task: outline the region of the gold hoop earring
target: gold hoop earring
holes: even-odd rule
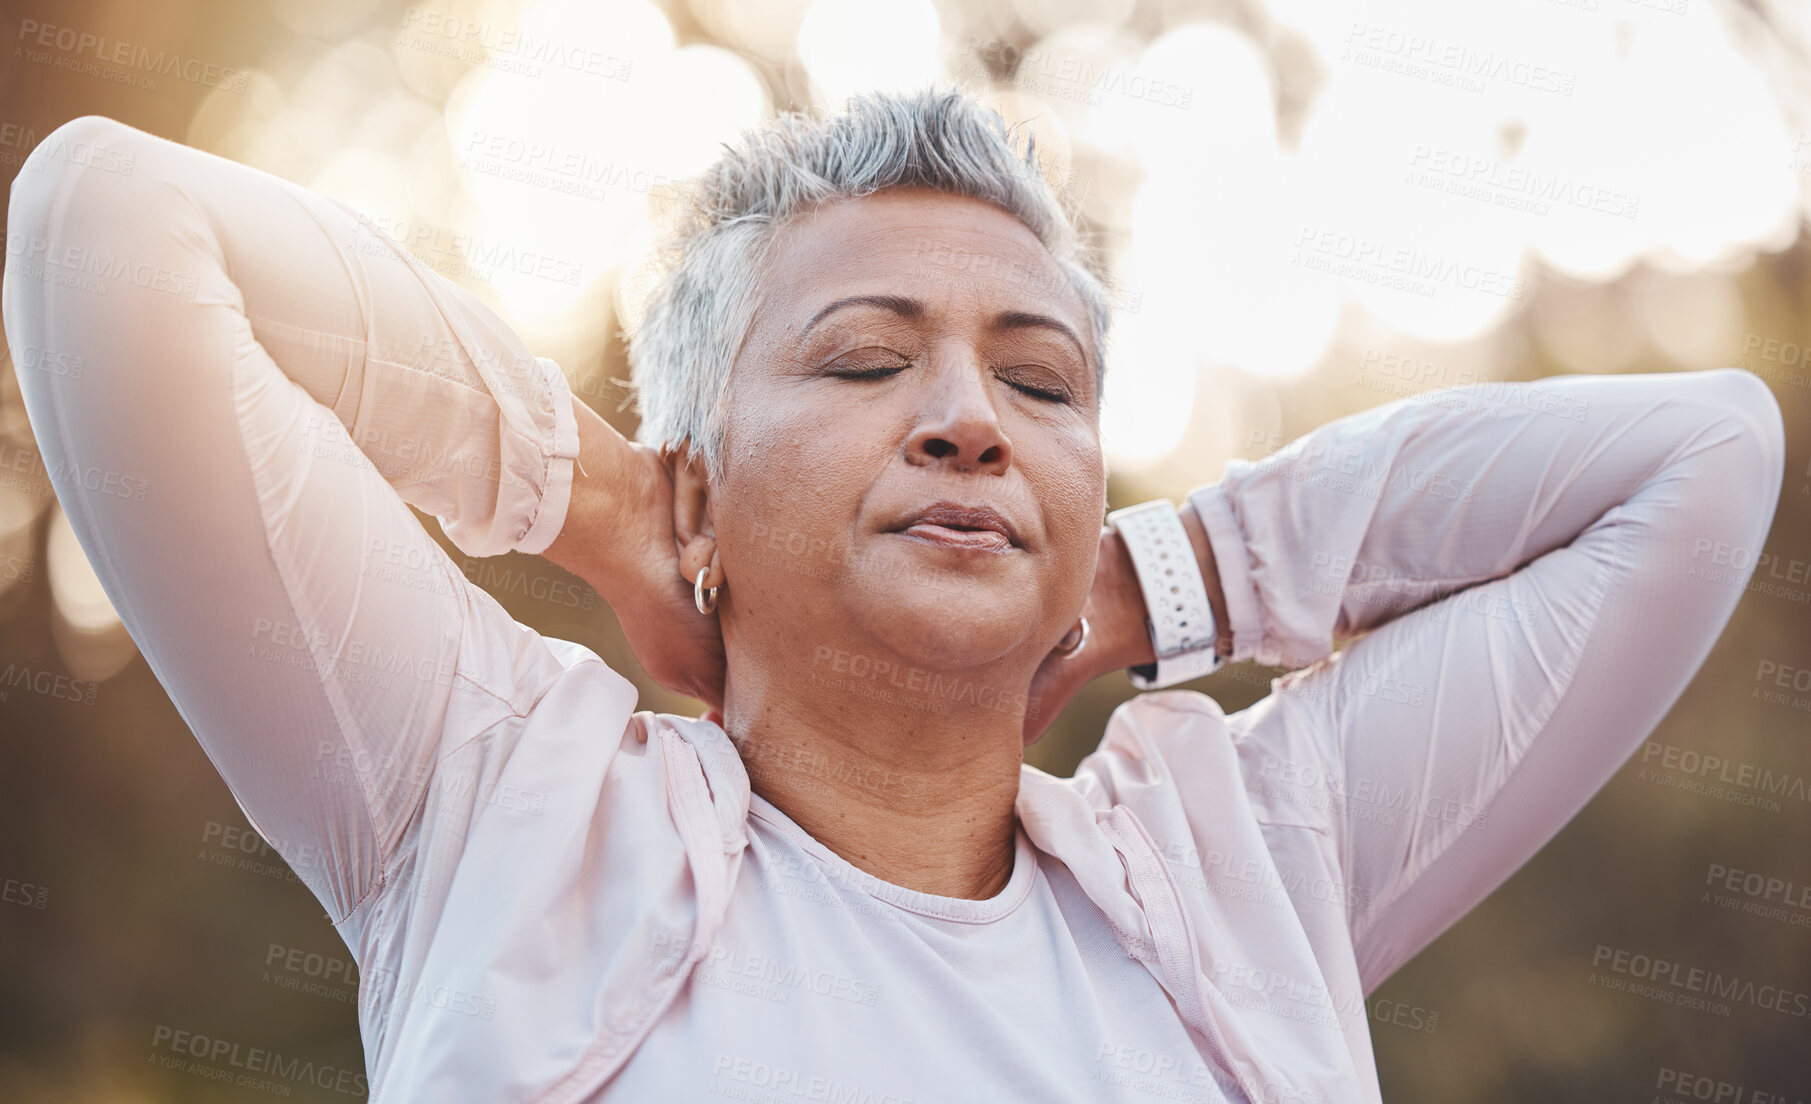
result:
[[[1084,616],[1078,619],[1079,637],[1074,645],[1064,648],[1060,641],[1056,649],[1057,654],[1065,658],[1071,657],[1081,650],[1088,638],[1089,628],[1088,620]],[[1072,634],[1077,630],[1071,629]],[[1065,634],[1066,640],[1069,634]]]
[[[703,583],[709,572],[709,567],[700,570],[695,581],[695,604],[701,614],[708,615],[712,613],[716,607],[718,599],[719,587],[714,586],[709,588],[707,596]]]

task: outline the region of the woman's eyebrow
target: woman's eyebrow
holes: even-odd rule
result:
[[[849,306],[868,305],[892,311],[906,318],[919,318],[925,313],[924,304],[917,300],[905,297],[879,294],[846,296],[834,301],[818,311],[802,329],[800,337],[806,336],[815,325],[834,312]],[[1085,362],[1087,354],[1082,343],[1071,327],[1054,318],[1045,315],[1020,311],[1009,311],[996,316],[990,325],[993,330],[1007,330],[1029,328],[1046,328],[1060,333],[1073,343]]]
[[[1086,363],[1087,355],[1084,347],[1074,331],[1067,325],[1052,317],[1028,312],[1011,311],[1002,313],[993,320],[990,328],[997,330],[1006,330],[1028,328],[1046,328],[1061,333],[1072,342]]]
[[[890,310],[906,318],[919,318],[925,311],[924,305],[916,300],[898,296],[875,294],[844,297],[833,302],[818,311],[804,327],[800,334],[801,339],[807,335],[814,326],[828,315],[846,307],[857,305],[868,305]]]

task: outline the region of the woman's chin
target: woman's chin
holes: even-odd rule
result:
[[[862,602],[869,630],[884,646],[926,670],[958,671],[997,662],[1023,647],[1045,613],[1028,596],[999,594],[999,587],[974,587],[972,593],[931,593],[902,586],[893,595],[866,594]]]

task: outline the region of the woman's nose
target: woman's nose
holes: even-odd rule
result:
[[[907,461],[920,466],[945,466],[957,471],[1002,474],[1012,465],[1012,446],[999,420],[981,370],[972,367],[944,372],[938,383],[932,405],[921,417],[905,444]]]

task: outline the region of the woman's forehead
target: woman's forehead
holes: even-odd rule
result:
[[[984,201],[925,189],[904,188],[828,203],[782,227],[768,256],[761,304],[770,324],[796,332],[826,306],[849,294],[894,294],[929,303],[933,309],[968,304],[989,310],[1023,310],[1056,315],[1084,334],[1088,320],[1080,298],[1053,257],[1028,227],[1006,212]]]

